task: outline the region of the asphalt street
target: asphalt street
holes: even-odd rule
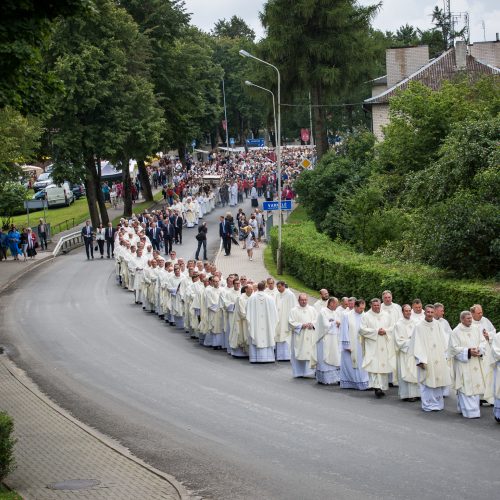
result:
[[[395,388],[384,400],[376,400],[371,392],[342,391],[337,387],[318,386],[313,380],[293,380],[289,364],[255,365],[198,345],[133,303],[133,295],[116,286],[113,262],[106,259],[88,262],[80,250],[59,258],[25,278],[2,299],[0,343],[7,346],[11,357],[56,401],[86,423],[115,438],[152,465],[175,476],[189,488],[206,498],[228,499],[263,498],[283,499],[438,498],[496,499],[500,490],[500,426],[493,421],[490,408],[483,408],[480,420],[466,420],[457,414],[454,396],[447,401],[444,412],[424,414],[418,404],[399,402]],[[184,257],[193,257],[195,245],[194,230],[184,230],[184,245],[175,248]],[[212,251],[217,243],[217,217],[222,211],[213,212],[208,218]]]

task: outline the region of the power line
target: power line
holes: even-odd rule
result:
[[[319,105],[313,104],[289,104],[283,103],[279,104],[282,106],[291,107],[318,107],[316,108],[325,107],[345,107],[362,105],[365,103],[361,102],[357,102],[359,103],[352,103],[330,104],[317,104]]]

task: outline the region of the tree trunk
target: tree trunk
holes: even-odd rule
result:
[[[324,108],[317,106],[322,104],[322,90],[320,84],[312,87],[312,99],[314,106],[313,111],[315,135],[315,141],[318,161],[328,150],[328,143],[325,122]]]
[[[86,190],[86,195],[89,212],[91,220],[93,227],[97,227],[100,223],[99,213],[97,207],[96,203],[95,188],[95,181],[93,173],[95,169],[95,164],[93,158],[86,159],[86,177],[84,182]]]
[[[101,186],[101,175],[100,158],[97,161],[97,170],[94,164],[94,176],[95,190],[97,202],[99,209],[102,223],[105,228],[109,222],[109,217],[105,203],[104,196]]]
[[[150,181],[146,166],[144,160],[138,160],[138,168],[139,176],[142,188],[145,201],[149,202],[153,202],[153,195]]]
[[[122,162],[122,174],[123,188],[124,206],[123,217],[131,217],[133,212],[132,207],[133,203],[132,198],[132,183],[129,168],[125,168],[124,165],[129,165],[129,158],[124,158]]]
[[[185,144],[179,144],[178,146],[178,150],[179,158],[183,166],[186,166],[186,156],[187,150],[185,146]]]

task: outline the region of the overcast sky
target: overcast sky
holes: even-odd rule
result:
[[[254,29],[259,39],[264,33],[259,21],[258,14],[264,4],[264,0],[185,0],[186,8],[188,12],[192,13],[192,23],[206,31],[210,31],[217,20],[223,18],[229,19],[233,14],[242,17]],[[435,5],[443,6],[443,0],[383,0],[383,5],[374,21],[374,25],[377,29],[394,31],[401,26],[407,23],[425,30],[431,27],[431,13]],[[452,13],[468,12],[470,16],[471,42],[484,40],[482,22],[484,21],[486,33],[486,40],[495,40],[495,32],[500,32],[500,0],[451,0]],[[361,5],[372,5],[378,2],[374,0],[358,0]]]

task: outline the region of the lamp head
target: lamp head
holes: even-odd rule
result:
[[[247,80],[243,83],[246,83],[244,84],[248,86],[252,86],[255,85],[251,82]]]
[[[243,57],[251,57],[251,55],[245,50],[241,49],[239,52],[239,54]]]

